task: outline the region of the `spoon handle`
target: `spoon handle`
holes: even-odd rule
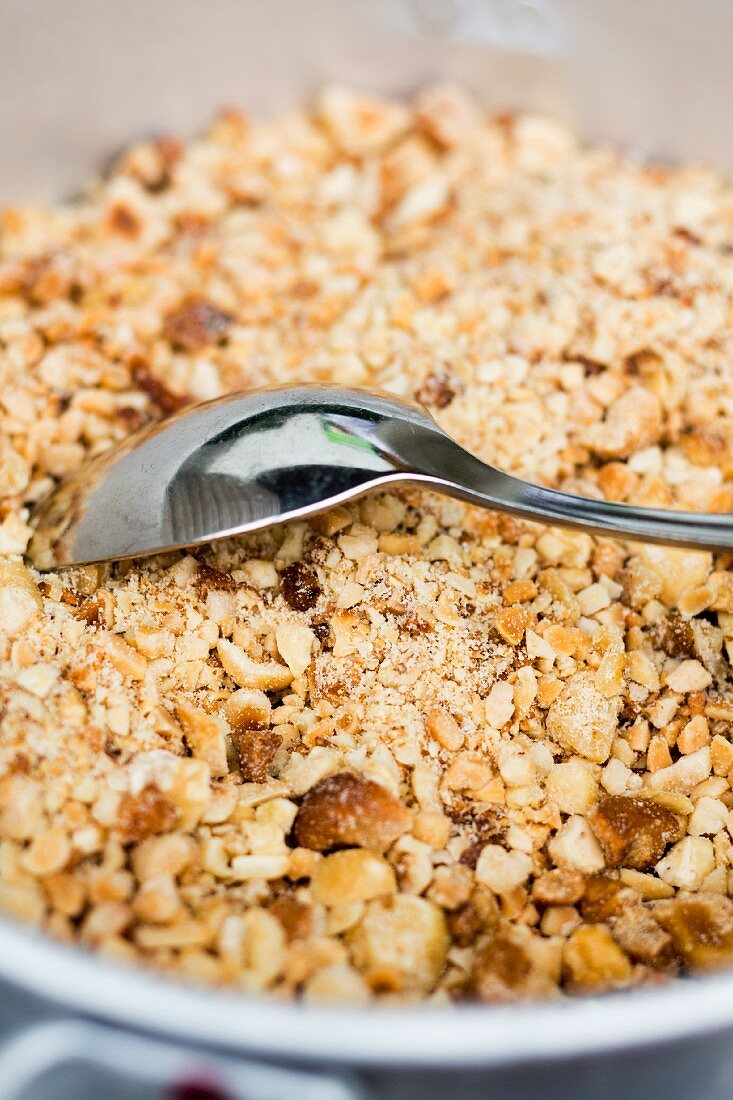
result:
[[[497,469],[472,455],[441,431],[433,430],[427,433],[415,433],[410,440],[412,469],[420,472],[419,481],[431,484],[452,496],[480,506],[540,522],[571,527],[594,534],[689,548],[713,550],[733,550],[733,514],[712,514],[648,508],[578,496],[524,481]]]
[[[452,483],[450,494],[473,503],[527,519],[580,529],[593,534],[627,538],[638,541],[709,550],[733,550],[733,514],[700,513],[641,507],[573,495],[524,481],[482,463],[484,485],[478,490],[475,477],[471,478],[473,485]]]

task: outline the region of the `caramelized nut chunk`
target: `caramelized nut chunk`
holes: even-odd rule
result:
[[[587,880],[584,895],[580,903],[581,913],[585,920],[593,923],[607,921],[620,915],[627,906],[637,904],[638,896],[635,891],[627,887],[621,882],[606,876],[595,876]]]
[[[124,795],[118,809],[117,828],[123,843],[137,843],[151,836],[169,831],[175,825],[178,815],[174,806],[154,784],[148,784],[138,795]]]
[[[733,901],[726,897],[713,894],[702,894],[695,897],[678,897],[657,903],[653,910],[654,919],[671,935],[676,950],[687,966],[707,970],[717,969],[733,963]]]
[[[236,585],[232,577],[228,574],[212,566],[202,557],[197,557],[198,569],[197,583],[203,591],[216,590],[227,591],[231,591],[235,589]]]
[[[550,905],[573,905],[583,897],[585,886],[585,879],[581,872],[557,868],[546,872],[536,879],[533,885],[532,894],[533,901]]]
[[[269,771],[276,753],[282,742],[281,735],[273,731],[244,728],[235,732],[233,737],[242,776],[245,782],[263,783],[269,778]]]
[[[345,771],[326,778],[317,783],[305,794],[293,826],[294,839],[300,846],[322,851],[342,846],[358,846],[380,851],[386,850],[409,826],[411,818],[409,810],[381,785],[371,780]]]
[[[603,849],[608,867],[625,866],[641,870],[652,866],[660,860],[668,845],[680,839],[684,832],[679,820],[671,811],[649,799],[623,795],[611,795],[602,799],[590,810],[588,818],[592,828]]]
[[[198,297],[190,297],[183,301],[165,316],[163,327],[165,336],[173,346],[189,352],[198,351],[223,339],[232,320],[231,314],[222,310],[208,300]]]
[[[296,561],[285,567],[280,575],[280,584],[283,597],[288,605],[294,610],[304,612],[312,608],[317,601],[322,589],[314,571],[301,561]]]

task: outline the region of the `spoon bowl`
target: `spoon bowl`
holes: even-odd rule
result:
[[[81,467],[35,507],[29,559],[41,570],[142,556],[209,542],[309,516],[377,488],[401,482],[421,485],[474,504],[535,520],[640,540],[711,549],[733,548],[733,517],[640,508],[570,495],[519,480],[477,459],[451,439],[419,405],[394,396],[321,384],[247,391],[188,409],[142,430]]]

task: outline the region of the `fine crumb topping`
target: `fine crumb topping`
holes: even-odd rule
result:
[[[516,475],[585,495],[661,507],[733,512],[733,187],[706,169],[647,167],[580,144],[563,125],[534,115],[487,117],[461,90],[441,84],[408,105],[329,87],[313,108],[261,125],[228,110],[199,141],[165,139],[135,145],[84,198],[67,206],[6,208],[0,220],[0,907],[57,938],[193,980],[315,1001],[501,1001],[597,992],[733,964],[733,683],[733,555],[647,547],[523,523],[412,490],[375,494],[312,521],[183,554],[41,576],[24,565],[30,505],[81,462],[170,411],[241,388],[308,380],[372,386],[420,400],[465,447]]]

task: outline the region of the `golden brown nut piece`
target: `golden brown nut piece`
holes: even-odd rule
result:
[[[300,846],[322,851],[341,846],[359,846],[383,852],[408,828],[411,818],[409,810],[385,788],[374,781],[346,772],[326,777],[309,790],[304,797],[293,827],[294,838]]]

